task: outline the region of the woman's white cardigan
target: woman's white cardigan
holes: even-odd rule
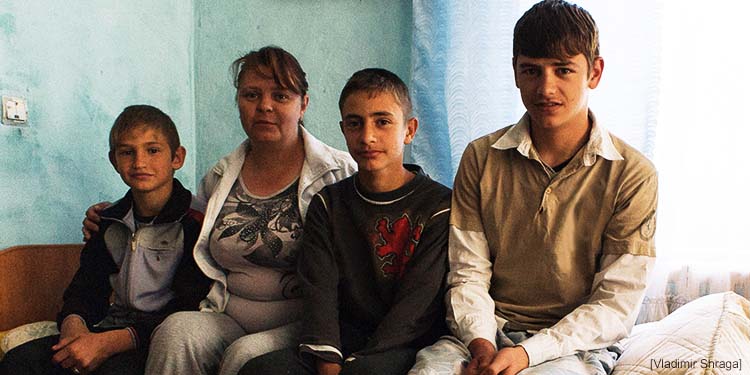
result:
[[[194,249],[194,255],[196,262],[203,272],[214,281],[209,293],[200,305],[201,311],[224,312],[228,298],[226,273],[214,260],[209,251],[209,236],[226,199],[241,170],[249,141],[247,139],[231,153],[220,160],[204,177],[198,189],[198,197],[207,203],[204,219],[200,234]],[[299,178],[298,205],[301,216],[304,220],[309,202],[324,186],[331,184],[350,176],[356,172],[356,164],[348,153],[330,147],[317,139],[305,129],[300,127],[304,144],[305,158]]]

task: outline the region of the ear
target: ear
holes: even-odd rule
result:
[[[119,168],[118,170],[115,154],[113,151],[109,151],[108,156],[110,162],[116,171],[119,173]]]
[[[308,107],[309,103],[309,97],[308,95],[304,95],[301,99],[301,110],[300,117],[302,117]]]
[[[593,62],[591,69],[588,80],[588,87],[591,89],[595,89],[598,85],[601,79],[603,72],[604,66],[604,62],[602,57],[596,57]]]
[[[413,139],[416,134],[419,125],[418,120],[416,117],[411,117],[413,118],[408,119],[406,123],[406,132],[404,140],[404,144],[410,144],[413,140]]]
[[[185,160],[186,154],[186,150],[183,146],[179,146],[174,152],[171,165],[173,169],[173,170],[177,170],[181,168],[183,165]]]

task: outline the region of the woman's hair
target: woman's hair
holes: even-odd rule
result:
[[[281,87],[302,96],[307,95],[308,85],[305,73],[296,58],[291,54],[280,47],[272,46],[266,46],[256,51],[252,51],[237,59],[231,65],[231,70],[235,88],[239,88],[239,83],[243,75],[248,72],[252,72],[266,78],[272,79]]]
[[[599,48],[598,29],[592,17],[585,9],[562,0],[545,0],[536,4],[523,15],[515,25],[513,45],[513,59],[514,65],[518,56],[522,55],[534,58],[565,58],[583,54],[587,60],[589,71],[593,65],[593,61],[599,56]]]

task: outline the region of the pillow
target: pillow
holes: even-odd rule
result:
[[[750,374],[750,301],[731,291],[704,296],[683,306],[659,321],[636,326],[629,338],[624,341],[625,350],[613,371],[612,375],[639,374],[666,374],[670,375],[693,374]]]
[[[0,338],[0,352],[5,353],[18,346],[30,341],[40,338],[57,334],[59,333],[56,322],[50,321],[42,321],[27,324],[17,327],[8,331],[4,332],[4,336]]]

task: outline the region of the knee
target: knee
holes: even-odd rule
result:
[[[366,375],[375,373],[392,374],[406,374],[414,364],[416,350],[409,348],[402,348],[400,349],[393,349],[385,352],[362,356],[357,356],[356,359],[344,362],[340,375]]]
[[[10,350],[4,356],[0,362],[0,374],[20,374],[33,373],[43,367],[42,364],[47,364],[51,370],[52,366],[52,357],[53,353],[50,348],[57,342],[57,338],[42,338],[25,343]]]
[[[339,375],[366,375],[371,373],[372,369],[368,369],[367,366],[362,364],[361,361],[356,361],[352,362],[345,362]]]
[[[26,345],[21,345],[21,346],[14,348],[4,355],[0,361],[0,368],[5,369],[10,369],[19,367],[26,363],[32,363],[36,360],[40,360],[43,358],[34,358],[33,353],[29,352],[25,346]],[[8,370],[7,372],[0,372],[0,374],[10,374],[15,373]]]
[[[307,370],[307,369],[298,357],[295,348],[289,348],[260,355],[246,362],[236,374],[241,375],[274,374],[303,374],[314,373]]]
[[[269,331],[265,331],[243,336],[231,343],[225,350],[223,362],[226,364],[231,364],[238,367],[252,359],[256,358],[275,351],[294,347],[293,342],[289,340],[282,334],[276,334],[279,332]]]
[[[470,354],[468,350],[459,340],[454,337],[446,337],[442,338],[432,345],[424,348],[419,351],[416,356],[415,363],[409,373],[410,375],[437,374],[457,374],[462,372],[463,363],[470,360]]]
[[[228,346],[223,355],[221,366],[220,375],[237,373],[242,367],[242,371],[238,373],[261,374],[265,372],[255,372],[254,367],[257,365],[246,366],[246,362],[248,364],[258,362],[256,361],[250,361],[263,354],[252,349],[255,349],[251,346],[242,345],[238,340]],[[248,366],[248,370],[244,369]]]
[[[262,374],[267,372],[252,370],[255,366],[260,366],[260,368],[266,368],[266,360],[262,358],[270,351],[264,345],[260,345],[255,341],[246,336],[235,341],[227,347],[223,355],[220,374],[235,374],[242,367],[244,373],[253,374]],[[243,365],[251,362],[256,364],[248,366],[249,370],[245,371]]]
[[[265,374],[272,373],[271,371],[273,363],[266,358],[268,356],[261,356],[252,359],[243,364],[240,365],[241,367],[237,374],[238,375],[246,375]]]
[[[369,375],[373,373],[374,369],[379,369],[380,371],[378,364],[366,363],[369,361],[365,361],[361,360],[357,360],[349,362],[345,362],[339,375]],[[399,368],[398,372],[391,372],[394,373],[405,374],[409,370],[410,366]],[[388,370],[393,370],[390,365]]]
[[[227,347],[224,353],[223,363],[240,363],[240,366],[246,362],[267,353],[246,340],[238,339]]]
[[[194,314],[201,314],[197,312],[177,312],[167,317],[152,333],[150,346],[152,351],[169,353],[173,354],[180,351],[175,348],[195,348],[200,347],[206,344],[208,340],[201,328],[200,322]]]

